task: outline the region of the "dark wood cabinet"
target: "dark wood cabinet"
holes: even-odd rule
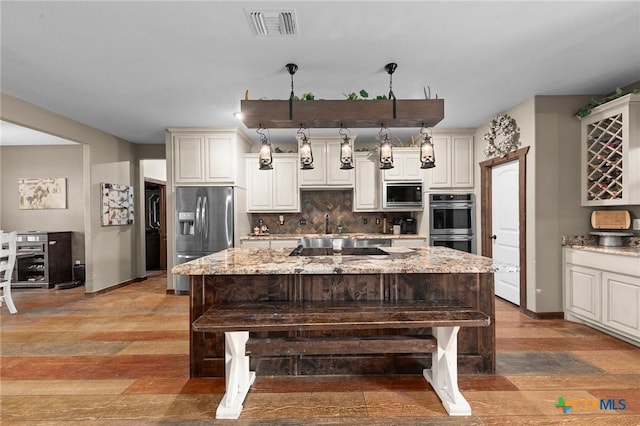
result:
[[[29,287],[50,288],[59,283],[72,282],[71,232],[27,232],[18,234],[17,251],[18,255],[14,272],[14,280],[11,287],[20,288]]]

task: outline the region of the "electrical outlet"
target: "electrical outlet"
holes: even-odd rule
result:
[[[302,218],[299,219],[299,224],[302,225],[306,225],[306,219]]]
[[[380,223],[380,218],[376,218],[375,221],[376,225],[379,225]]]
[[[632,224],[633,231],[634,230],[640,230],[640,219],[633,219]]]
[[[366,225],[368,224],[368,220],[367,218],[363,218],[363,224]]]

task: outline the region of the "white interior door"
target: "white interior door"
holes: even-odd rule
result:
[[[492,168],[492,178],[491,183],[492,189],[492,252],[495,260],[519,266],[519,193],[519,161],[512,161]],[[520,302],[520,281],[519,272],[512,272],[508,273],[494,273],[496,295],[519,306]]]

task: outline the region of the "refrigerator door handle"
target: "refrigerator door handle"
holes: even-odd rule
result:
[[[207,209],[208,211],[208,197],[203,197],[202,219],[202,222],[204,237],[203,237],[205,241],[208,241],[209,227],[209,219]]]
[[[233,247],[232,234],[233,231],[232,226],[232,222],[231,218],[232,214],[232,197],[227,195],[225,206],[226,204],[225,215],[225,228],[227,244],[229,247]]]
[[[202,201],[202,197],[198,196],[197,199],[196,205],[195,224],[195,233],[200,235],[202,227],[201,220]]]

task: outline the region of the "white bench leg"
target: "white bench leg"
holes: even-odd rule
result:
[[[225,369],[226,391],[216,411],[216,419],[238,419],[243,408],[243,403],[250,387],[253,383],[255,379],[255,372],[249,371],[249,358],[246,354],[245,347],[247,341],[249,337],[249,332],[225,332]]]
[[[433,352],[432,366],[431,370],[425,369],[423,372],[425,379],[429,382],[440,398],[445,409],[452,416],[467,416],[471,415],[471,408],[469,404],[459,391],[457,379],[457,335],[460,327],[433,327],[433,334],[437,341],[437,352]]]

